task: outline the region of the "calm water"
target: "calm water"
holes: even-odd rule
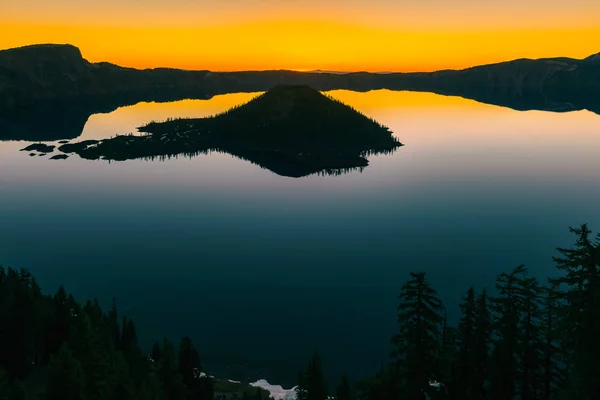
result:
[[[585,111],[569,113],[521,112],[433,94],[381,91],[362,93],[339,91],[329,93],[390,127],[406,146],[390,156],[373,157],[366,170],[337,177],[284,178],[228,155],[218,154],[160,162],[138,161],[111,163],[73,158],[60,162],[19,152],[25,142],[0,142],[0,263],[31,269],[45,289],[53,292],[62,283],[80,299],[97,296],[105,305],[116,295],[120,309],[136,321],[143,345],[164,335],[177,339],[188,333],[200,348],[207,371],[231,378],[250,373],[290,386],[313,352],[319,351],[331,380],[343,373],[356,377],[371,374],[386,359],[389,338],[395,328],[396,294],[410,270],[425,270],[455,319],[457,303],[469,285],[492,287],[495,274],[525,262],[540,279],[552,273],[553,247],[572,244],[567,226],[588,222],[594,230],[600,229],[600,116]],[[248,100],[255,94],[231,94],[209,100],[137,105],[90,118],[81,138],[102,138],[128,132],[147,121],[182,116],[206,116]]]

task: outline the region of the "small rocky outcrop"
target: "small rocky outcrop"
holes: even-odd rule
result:
[[[43,153],[50,153],[54,151],[55,147],[54,145],[48,145],[41,143],[35,143],[37,144],[32,144],[20,150],[23,151],[35,151]]]

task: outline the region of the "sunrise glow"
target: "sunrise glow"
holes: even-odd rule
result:
[[[5,1],[0,16],[0,49],[38,43],[69,43],[79,47],[85,58],[93,62],[104,61],[140,68],[164,66],[188,69],[242,70],[289,69],[304,71],[319,69],[341,71],[428,71],[450,68],[460,68],[518,58],[534,58],[563,56],[583,58],[600,50],[600,1],[576,0],[569,3],[548,1],[541,6],[539,1],[460,0],[455,2],[436,0],[417,1],[355,0],[342,3],[338,0],[314,1],[265,1],[232,0],[222,2],[203,0],[197,2],[153,0],[145,3],[106,1],[101,4],[82,4],[73,0],[62,0],[50,3],[40,0]]]

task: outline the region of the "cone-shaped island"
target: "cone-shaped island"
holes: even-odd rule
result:
[[[270,90],[247,103],[212,117],[196,119],[181,119],[158,123],[151,123],[138,129],[149,134],[142,136],[120,136],[84,146],[68,145],[58,150],[68,151],[66,147],[87,159],[121,160],[167,156],[182,154],[194,155],[211,151],[222,151],[257,164],[280,175],[298,177],[320,172],[328,172],[365,167],[369,163],[364,157],[371,154],[390,153],[403,144],[394,138],[389,129],[346,105],[307,86],[287,86],[281,85]]]

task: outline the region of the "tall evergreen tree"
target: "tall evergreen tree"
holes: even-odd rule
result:
[[[107,329],[110,341],[115,349],[120,349],[120,344],[121,332],[118,321],[118,312],[117,307],[116,300],[117,299],[113,298],[111,308],[108,314],[107,321]]]
[[[212,400],[214,397],[214,379],[208,376],[204,376],[199,379],[199,390],[197,392],[199,396],[195,399],[206,400]]]
[[[187,389],[182,380],[181,376],[178,372],[178,364],[176,354],[174,349],[170,342],[165,338],[160,351],[161,356],[158,362],[158,366],[157,375],[161,383],[162,388],[166,398],[170,400],[182,400],[186,399],[188,394]]]
[[[112,392],[111,381],[110,376],[112,372],[108,357],[112,349],[109,347],[103,347],[99,339],[99,335],[91,323],[90,319],[85,312],[81,312],[77,317],[73,319],[71,330],[71,337],[69,341],[69,349],[72,351],[73,355],[81,364],[82,373],[86,376],[85,393],[92,399],[98,399],[107,398]]]
[[[596,338],[600,337],[600,248],[598,239],[594,240],[591,236],[591,231],[585,224],[577,228],[569,228],[576,235],[575,247],[570,249],[558,248],[560,256],[553,258],[558,269],[564,272],[564,276],[551,281],[563,287],[562,297],[565,301],[566,312],[562,313],[565,317],[564,326],[569,326],[571,330],[566,342],[572,353],[571,358],[568,362],[572,366],[571,377],[572,394],[583,400],[588,400],[600,398],[600,369],[597,365],[600,355],[600,343]]]
[[[50,353],[55,353],[65,341],[67,341],[70,335],[70,321],[71,311],[68,302],[68,297],[64,288],[61,285],[54,297],[54,305],[53,316],[52,318],[54,327],[51,331]]]
[[[0,400],[10,400],[11,388],[10,381],[9,383],[8,377],[4,369],[0,368]]]
[[[441,336],[440,327],[443,321],[442,313],[443,309],[442,302],[438,299],[436,291],[428,283],[424,272],[418,273],[410,273],[411,279],[400,290],[398,312],[399,333],[392,338],[394,348],[392,355],[402,374],[404,398],[408,400],[420,400],[425,397],[425,393],[429,388],[429,379],[438,379],[439,373],[439,360]]]
[[[558,331],[560,324],[559,315],[560,304],[558,287],[555,283],[543,289],[543,298],[544,304],[541,322],[541,327],[543,338],[543,400],[550,400],[555,392],[560,388],[564,386],[565,376],[564,366],[562,369],[560,364],[564,364],[564,352],[561,348],[560,344],[561,336]]]
[[[152,361],[158,365],[162,355],[161,354],[161,348],[159,344],[160,343],[155,342],[153,345],[150,357],[151,357]]]
[[[518,360],[520,365],[519,388],[520,396],[522,400],[532,400],[540,398],[543,391],[541,383],[543,379],[542,342],[542,338],[540,326],[541,315],[540,306],[540,290],[539,285],[536,279],[527,277],[518,278],[517,284],[519,289],[523,307],[519,325],[519,352]]]
[[[492,319],[489,307],[489,302],[486,290],[484,288],[481,293],[476,297],[474,325],[473,363],[474,372],[472,386],[473,384],[472,398],[475,400],[483,400],[487,398],[487,388],[486,384],[489,378],[489,360],[492,324]]]
[[[316,353],[310,361],[306,371],[299,375],[299,380],[296,392],[297,396],[297,400],[326,400],[328,396],[327,384],[323,372],[319,356]]]
[[[178,362],[178,371],[182,378],[185,385],[190,389],[194,388],[200,376],[201,368],[199,352],[196,350],[189,337],[184,337],[181,342],[180,346]]]
[[[161,384],[159,379],[156,374],[157,373],[152,372],[146,377],[138,389],[133,396],[133,400],[163,400],[165,399]]]
[[[65,343],[63,343],[57,355],[53,356],[48,369],[48,381],[45,396],[45,400],[81,400],[85,399],[85,378],[80,363],[73,355]]]
[[[494,347],[491,357],[490,384],[490,399],[495,400],[512,400],[516,394],[518,374],[517,370],[518,366],[517,360],[519,339],[519,330],[520,314],[523,307],[518,284],[518,280],[524,277],[526,269],[522,264],[509,273],[501,273],[496,280],[496,288],[500,295],[492,300],[493,307],[495,314],[495,340]]]
[[[32,366],[36,361],[36,340],[39,328],[36,299],[33,292],[31,275],[26,271],[19,271],[9,268],[4,274],[0,287],[0,365],[4,367],[10,378],[22,378],[27,375]]]
[[[455,382],[453,386],[454,392],[452,398],[468,400],[475,398],[475,384],[477,369],[475,353],[476,339],[476,301],[474,288],[470,287],[460,306],[462,314],[457,329],[457,345],[458,349],[457,353],[455,369],[456,373]]]
[[[200,375],[202,370],[199,354],[189,337],[184,337],[181,342],[180,346],[178,362],[178,371],[182,378],[184,384],[186,385],[190,399],[212,399],[214,394],[212,378]]]
[[[398,397],[395,392],[397,384],[395,380],[398,375],[400,374],[393,370],[398,367],[395,363],[385,368],[384,368],[383,364],[381,368],[374,377],[362,381],[357,385],[358,393],[357,398],[371,400],[390,400],[397,399]]]
[[[432,400],[441,400],[452,399],[451,394],[456,377],[457,372],[455,362],[456,364],[457,350],[456,346],[457,338],[457,329],[448,323],[446,310],[444,308],[443,320],[441,332],[441,340],[438,359],[437,375],[433,378],[435,382],[430,382],[429,388],[425,391]]]
[[[336,399],[337,400],[352,400],[352,394],[350,386],[348,381],[346,377],[344,376],[341,381],[340,385],[338,386],[336,394],[337,394]]]

